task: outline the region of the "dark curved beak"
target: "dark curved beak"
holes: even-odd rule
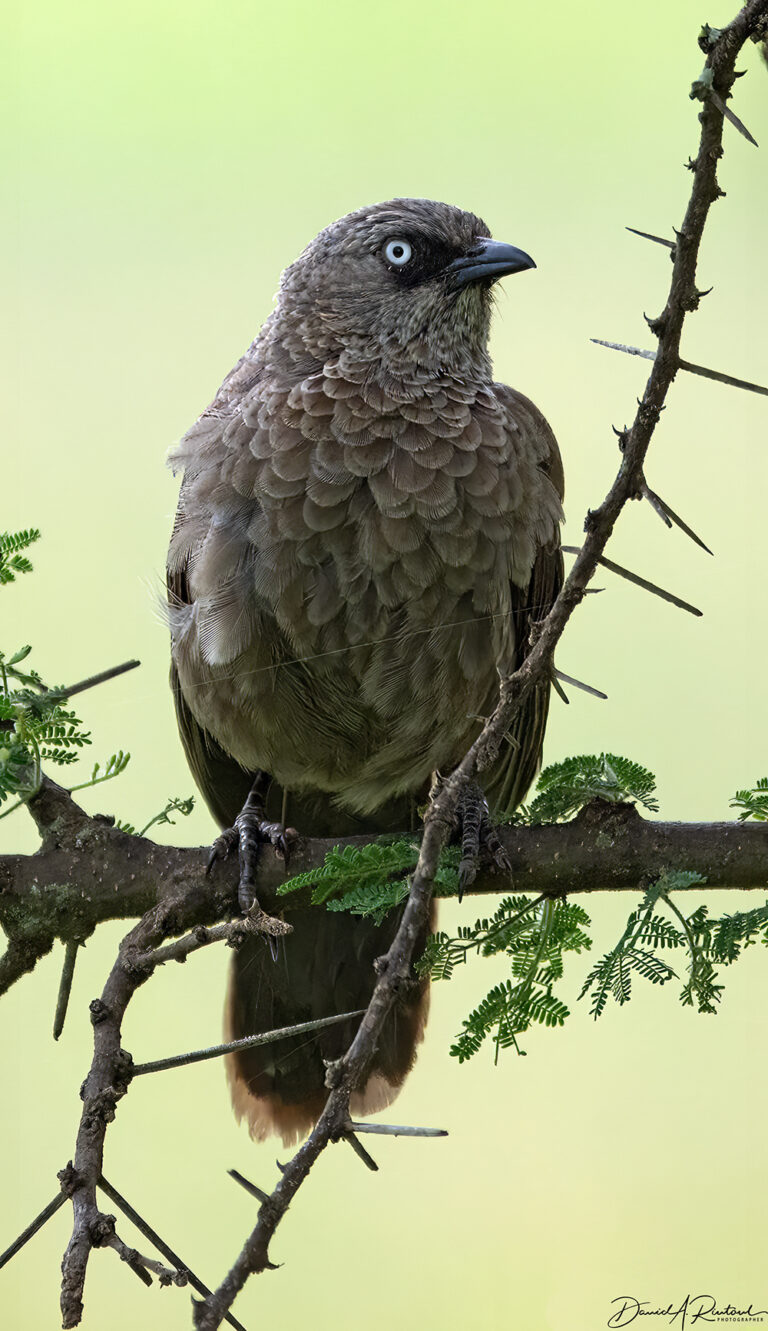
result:
[[[482,238],[472,251],[455,260],[447,266],[446,272],[453,276],[455,284],[460,288],[477,281],[495,281],[503,276],[536,267],[534,260],[525,252],[513,246],[492,239]]]

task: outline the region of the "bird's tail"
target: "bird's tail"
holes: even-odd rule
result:
[[[265,940],[250,936],[233,955],[225,1011],[225,1038],[229,1040],[367,1007],[375,982],[374,961],[390,947],[402,913],[394,912],[379,926],[369,919],[314,908],[291,911],[292,933],[282,940],[277,961],[273,960]],[[248,1121],[251,1136],[260,1141],[276,1133],[289,1146],[301,1138],[318,1120],[328,1095],[325,1081],[326,1063],[342,1056],[352,1042],[360,1016],[330,1027],[227,1055],[227,1070],[235,1115]],[[419,981],[387,1018],[366,1083],[350,1098],[353,1115],[377,1112],[393,1101],[414,1062],[417,1047],[423,1036],[429,1005],[429,982]]]
[[[224,1014],[225,1037],[227,1041],[367,1007],[375,983],[374,960],[388,950],[402,915],[394,911],[379,925],[367,919],[317,908],[290,911],[293,932],[279,942],[278,961],[273,961],[267,942],[259,937],[249,937],[233,955]],[[291,1145],[310,1129],[322,1111],[327,1095],[325,1062],[339,1058],[352,1043],[359,1017],[321,1030],[226,1056],[227,1070],[236,1116],[247,1119],[252,1136],[259,1140],[275,1133]],[[393,1101],[414,1061],[416,1048],[423,1035],[429,1003],[428,981],[423,980],[405,996],[386,1021],[366,1084],[351,1098],[352,1113],[371,1113]],[[213,816],[222,828],[231,826],[245,801],[255,776],[245,771],[196,723],[183,696],[174,665],[170,673],[180,732],[191,769]],[[327,794],[291,795],[287,803],[282,788],[274,781],[267,796],[267,815],[271,820],[290,821],[306,836],[341,836],[365,833],[371,836],[414,825],[415,796],[397,797],[365,820],[335,807]]]

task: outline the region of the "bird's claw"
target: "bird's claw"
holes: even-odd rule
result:
[[[239,832],[236,825],[223,831],[214,841],[211,846],[206,866],[206,873],[210,874],[215,863],[219,860],[226,859],[233,849],[239,844]]]
[[[227,858],[237,846],[239,858],[238,906],[244,915],[255,909],[259,909],[256,894],[256,873],[259,849],[262,844],[272,844],[276,855],[282,858],[287,868],[293,846],[298,838],[297,830],[268,820],[260,790],[253,787],[243,808],[235,819],[232,827],[224,830],[212,844],[207,865],[207,873],[211,871],[217,861]]]
[[[468,890],[476,878],[481,852],[487,853],[499,869],[509,870],[512,866],[491,819],[489,807],[482,791],[476,783],[471,783],[463,789],[457,807],[457,828],[460,838],[462,855],[458,869],[458,901],[462,900],[464,892]]]

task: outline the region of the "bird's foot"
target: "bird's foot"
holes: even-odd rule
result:
[[[459,885],[457,898],[461,901],[464,893],[474,881],[477,874],[481,852],[487,853],[498,868],[508,870],[512,867],[491,819],[489,807],[483,791],[477,783],[471,782],[463,788],[456,808],[457,832],[461,847],[461,858],[458,870]]]
[[[207,866],[208,873],[217,861],[226,858],[237,846],[239,859],[238,905],[245,916],[260,911],[256,897],[256,872],[260,845],[267,843],[274,847],[275,854],[282,857],[287,868],[292,848],[298,837],[297,831],[267,819],[264,801],[268,787],[260,776],[256,779],[243,807],[231,827],[222,832],[212,844]],[[265,921],[272,918],[264,915]],[[274,932],[265,928],[266,933]]]

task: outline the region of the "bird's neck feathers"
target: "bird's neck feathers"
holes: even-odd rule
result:
[[[460,293],[452,303],[436,302],[431,308],[426,301],[404,309],[380,309],[375,331],[368,331],[370,320],[364,296],[351,309],[349,299],[339,309],[331,299],[323,307],[279,300],[257,343],[261,359],[288,384],[300,383],[308,374],[340,362],[364,369],[366,381],[384,388],[400,385],[403,398],[416,397],[438,378],[481,385],[492,381],[492,367],[487,347],[491,301],[488,292],[470,289]]]

